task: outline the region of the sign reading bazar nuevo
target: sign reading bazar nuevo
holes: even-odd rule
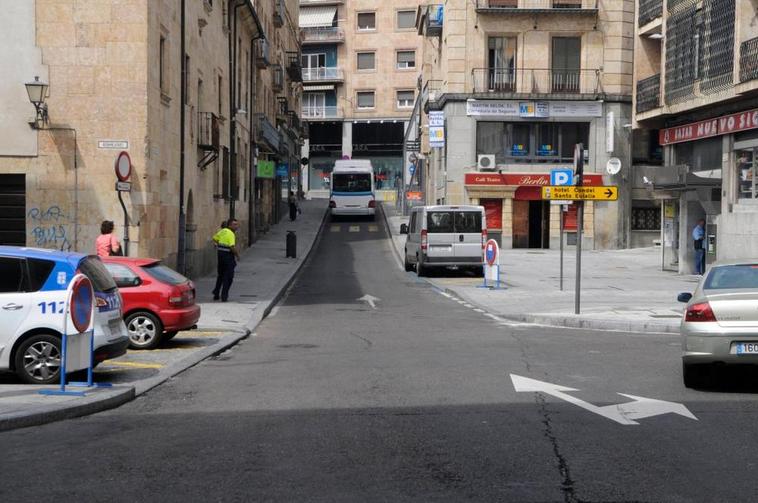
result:
[[[666,145],[690,141],[752,129],[758,128],[758,109],[751,110],[707,120],[670,128],[664,129],[659,132],[659,144]]]

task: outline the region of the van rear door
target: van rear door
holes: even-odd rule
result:
[[[479,210],[456,210],[454,213],[454,230],[453,249],[455,257],[469,257],[476,258],[482,256],[482,212]]]
[[[453,245],[454,235],[454,211],[448,210],[427,210],[427,225],[426,225],[428,245],[427,252],[427,257],[442,259],[449,258],[454,256]]]

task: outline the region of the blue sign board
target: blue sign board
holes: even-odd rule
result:
[[[284,163],[285,164],[278,164],[276,168],[276,175],[279,177],[283,178],[287,178],[289,174],[289,169],[288,164]]]
[[[573,169],[553,169],[550,173],[550,186],[572,185],[574,184],[573,175]]]

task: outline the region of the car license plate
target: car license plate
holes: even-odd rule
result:
[[[758,343],[736,343],[736,352],[738,355],[749,354],[758,354]]]
[[[452,246],[450,245],[431,245],[431,249],[432,248],[437,251],[441,251],[450,252],[452,251]]]

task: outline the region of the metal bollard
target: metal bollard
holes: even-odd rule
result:
[[[286,240],[286,258],[296,258],[297,240],[295,231],[287,231]]]

